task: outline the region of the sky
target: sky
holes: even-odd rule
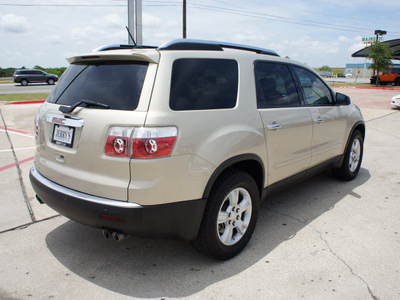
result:
[[[364,47],[361,38],[374,36],[374,31],[378,29],[388,31],[383,40],[400,39],[400,0],[394,0],[285,0],[281,1],[261,0],[187,0],[187,38],[223,41],[250,45],[274,50],[281,55],[317,68],[326,65],[333,67],[345,67],[346,63],[364,62],[364,58],[352,58],[351,54]],[[128,36],[125,28],[128,24],[127,0],[0,0],[0,67],[32,68],[36,65],[44,67],[68,67],[66,57],[89,52],[102,45],[128,43]],[[182,37],[182,0],[143,0],[143,44],[157,46],[174,39]]]

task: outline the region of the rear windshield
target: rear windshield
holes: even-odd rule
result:
[[[133,110],[137,108],[145,77],[148,65],[144,63],[131,63],[127,62],[119,63],[111,62],[103,63],[99,64],[85,65],[71,65],[65,72],[56,86],[52,91],[47,100],[48,102],[66,105],[71,105],[82,100],[89,100],[108,105],[110,109],[123,110]]]

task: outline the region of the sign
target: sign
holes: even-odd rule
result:
[[[363,37],[362,39],[362,43],[365,44],[372,44],[376,43],[376,39],[377,39],[376,37]],[[378,41],[381,42],[383,41],[383,36],[378,36],[378,37]]]

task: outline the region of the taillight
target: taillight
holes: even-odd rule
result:
[[[35,139],[39,138],[38,137],[39,131],[39,114],[37,114],[35,118],[34,124],[35,128]]]
[[[170,156],[172,152],[177,136],[177,127],[156,127],[148,128],[142,127],[138,128],[124,127],[112,127],[109,131],[105,151],[108,156],[115,156],[137,158],[143,159],[144,158],[157,158]]]
[[[132,138],[132,152],[131,156],[134,158],[157,158],[169,156],[171,155],[177,136],[177,127],[163,127],[145,128],[135,128]]]
[[[112,127],[109,131],[106,144],[105,150],[105,154],[110,156],[129,157],[129,140],[132,133],[133,128],[123,127]]]

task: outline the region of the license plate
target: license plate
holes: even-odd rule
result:
[[[53,134],[51,142],[60,145],[67,147],[72,148],[73,142],[74,131],[75,129],[74,127],[62,126],[63,125],[54,124],[54,127]]]

